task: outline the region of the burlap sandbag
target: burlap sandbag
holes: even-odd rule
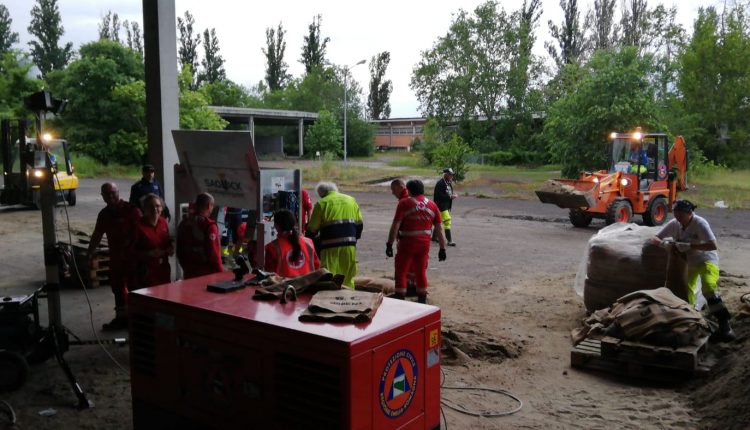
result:
[[[395,292],[395,281],[390,279],[359,276],[354,278],[355,290],[362,291],[373,292],[377,293],[379,292],[387,296]]]
[[[664,287],[667,273],[667,251],[649,241],[659,231],[661,227],[646,227],[633,224],[616,223],[601,230],[589,240],[585,273],[582,278],[584,303],[588,311],[592,312],[609,306],[619,298],[634,291]]]
[[[316,321],[328,321],[358,323],[370,321],[382,302],[383,298],[383,293],[373,293],[362,291],[354,291],[346,289],[335,291],[320,291],[315,294],[310,301],[308,308],[299,316],[299,320],[311,322]]]

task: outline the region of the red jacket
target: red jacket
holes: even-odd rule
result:
[[[171,279],[171,269],[168,257],[172,248],[172,244],[166,219],[160,216],[154,227],[143,217],[137,225],[133,248],[137,263],[136,270],[136,284],[134,289],[169,283]]]
[[[221,251],[217,223],[210,218],[200,215],[192,215],[182,220],[178,226],[177,235],[177,257],[184,274],[184,280],[213,273],[220,272],[224,270],[221,258]]]
[[[313,206],[312,201],[310,197],[308,192],[304,189],[302,189],[301,194],[302,218],[301,222],[304,234],[308,220],[308,213],[311,213]]]
[[[432,228],[442,222],[440,213],[436,204],[422,195],[421,196],[405,198],[399,201],[394,219],[401,222],[399,230],[399,242],[405,239],[425,241],[429,242],[432,232]]]
[[[98,233],[106,235],[112,264],[123,264],[127,259],[127,254],[131,247],[135,232],[136,226],[139,222],[142,214],[138,208],[121,199],[114,208],[106,207],[99,212],[94,230],[94,234]]]
[[[292,244],[288,235],[284,234],[265,246],[265,271],[274,272],[280,276],[285,277],[294,277],[304,275],[320,268],[319,258],[315,252],[313,243],[310,239],[303,236],[297,236],[301,247],[300,258],[296,261],[291,261],[292,250]]]

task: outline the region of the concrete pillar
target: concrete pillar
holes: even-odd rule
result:
[[[255,147],[255,129],[254,116],[251,115],[249,118],[249,127],[250,125],[251,138],[253,147]]]
[[[304,153],[303,149],[304,133],[304,123],[303,119],[300,118],[298,121],[298,139],[299,157],[303,157],[303,153]]]
[[[176,222],[178,209],[175,202],[174,177],[174,166],[178,159],[171,131],[179,128],[179,111],[177,74],[176,21],[174,0],[143,0],[143,23],[146,99],[147,140],[148,141],[147,156],[149,162],[157,167],[156,175],[163,185],[166,203],[168,204],[173,215],[172,220]]]

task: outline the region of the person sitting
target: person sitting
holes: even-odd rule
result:
[[[295,277],[304,275],[320,268],[320,262],[311,239],[300,235],[296,225],[298,221],[291,211],[285,209],[277,211],[274,215],[274,226],[277,232],[277,238],[265,246],[265,260],[264,269],[268,272],[273,272],[282,277]]]
[[[631,149],[629,160],[631,163],[630,169],[630,173],[637,174],[642,174],[647,172],[649,160],[646,150],[635,145]]]

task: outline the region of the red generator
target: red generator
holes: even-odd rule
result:
[[[226,293],[208,292],[207,284],[232,279],[232,273],[226,272],[131,292],[129,296],[131,377],[134,429],[143,429],[436,429],[440,429],[440,311],[438,307],[385,298],[371,322],[355,324],[299,322],[298,317],[307,307],[311,296],[303,294],[295,301],[284,303],[252,300],[253,287]]]

